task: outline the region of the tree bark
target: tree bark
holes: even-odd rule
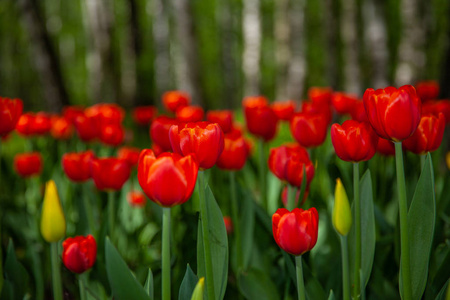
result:
[[[287,92],[288,88],[287,80],[287,72],[291,54],[289,44],[290,35],[289,16],[289,0],[279,0],[275,2],[275,29],[276,51],[277,71],[277,75],[276,98],[281,100],[289,97]]]
[[[439,97],[442,99],[449,99],[450,97],[450,44],[448,41],[450,41],[450,22],[448,22],[447,36],[447,44],[443,59],[442,58],[443,63],[441,75],[440,80],[440,93]]]
[[[339,62],[337,48],[338,50],[339,28],[336,15],[337,13],[337,1],[333,0],[325,0],[325,13],[327,48],[327,80],[330,86],[334,89],[340,88],[340,79],[338,74]]]
[[[29,34],[32,55],[42,83],[47,107],[49,111],[59,112],[64,105],[70,105],[69,96],[63,78],[59,59],[45,26],[46,22],[43,18],[37,0],[21,0],[17,2],[23,18],[23,23]]]
[[[243,58],[244,88],[244,95],[246,96],[260,94],[260,69],[261,33],[260,0],[247,0],[243,2],[243,33],[244,43]]]

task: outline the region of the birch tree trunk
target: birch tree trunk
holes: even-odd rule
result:
[[[37,0],[21,0],[16,3],[18,3],[22,16],[23,23],[29,35],[31,50],[30,54],[33,58],[42,83],[47,107],[49,111],[59,112],[64,105],[68,105],[70,102],[63,78],[59,60],[49,35],[46,29],[46,22],[43,18]]]
[[[260,0],[247,0],[243,2],[243,36],[244,40],[243,61],[244,85],[244,96],[255,95],[260,94],[260,78],[261,34],[261,27],[260,4]]]
[[[277,75],[276,98],[281,100],[289,98],[287,93],[288,87],[287,80],[287,75],[288,63],[289,63],[291,54],[289,44],[290,35],[289,16],[289,0],[279,0],[275,2],[275,29],[276,51],[277,71]]]
[[[337,48],[338,39],[340,35],[339,32],[339,28],[336,16],[336,0],[325,0],[325,13],[327,48],[328,46],[327,53],[327,80],[333,89],[337,89],[341,81],[339,79],[338,70],[339,64]]]

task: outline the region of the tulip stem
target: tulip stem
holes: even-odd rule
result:
[[[53,290],[53,294],[54,300],[61,300],[63,299],[62,288],[61,279],[60,268],[58,252],[58,242],[53,242],[50,244],[51,248],[51,258],[52,274]]]
[[[205,196],[204,171],[199,170],[198,175],[198,185],[200,204],[201,219],[203,240],[204,252],[205,263],[206,275],[206,283],[208,299],[215,299],[214,281],[212,265],[211,251],[210,247],[209,228],[209,223],[207,213],[207,208]]]
[[[236,253],[237,267],[238,271],[242,266],[243,268],[242,256],[241,235],[238,214],[238,205],[236,192],[235,171],[229,171],[230,186],[231,200],[231,206],[233,223],[235,239]]]
[[[343,299],[345,300],[349,300],[350,298],[350,283],[349,266],[348,245],[347,240],[347,236],[338,235],[340,236],[341,251],[342,265],[343,287]]]
[[[287,185],[288,189],[288,192],[287,207],[288,210],[291,211],[295,208],[295,201],[296,191],[296,187],[289,184]]]
[[[170,278],[171,274],[170,265],[170,232],[171,228],[170,225],[171,211],[170,207],[163,207],[163,217],[162,240],[162,300],[171,300],[171,285]]]
[[[114,193],[115,192],[111,191],[109,192],[108,193],[108,212],[109,230],[109,234],[114,245],[115,241],[114,227],[115,217],[115,204]]]
[[[411,281],[410,268],[410,254],[409,249],[408,226],[407,215],[408,209],[407,204],[406,189],[404,171],[403,161],[402,144],[401,142],[395,142],[396,169],[397,175],[398,194],[399,200],[400,233],[401,251],[401,263],[403,295],[402,299],[406,299],[407,300],[412,299]]]
[[[264,147],[265,144],[263,139],[261,138],[260,137],[258,146],[259,154],[259,161],[260,183],[261,203],[262,207],[267,211],[268,210],[267,195],[266,190],[267,192],[266,181],[266,166],[267,162],[265,158],[265,154]]]
[[[86,280],[86,275],[84,272],[83,274],[79,274],[78,278],[79,282],[79,288],[80,296],[80,300],[85,300],[87,299],[86,292],[86,285],[87,287]]]
[[[86,188],[86,184],[83,184],[83,191],[87,191],[82,195],[83,199],[83,205],[84,203],[85,210],[87,217],[89,229],[91,234],[95,237],[97,237],[97,234],[95,229],[95,225],[93,212],[91,203],[89,197],[88,198],[89,193],[88,193]]]
[[[296,267],[297,283],[298,300],[304,300],[306,299],[305,294],[305,289],[303,275],[302,261],[302,257],[300,254],[299,256],[295,256]]]
[[[359,190],[359,162],[355,162],[353,165],[353,180],[354,196],[355,218],[355,233],[356,237],[355,254],[354,274],[353,295],[353,299],[359,299],[361,294],[360,287],[360,280],[361,258],[361,210]]]

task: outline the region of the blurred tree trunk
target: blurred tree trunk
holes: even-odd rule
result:
[[[361,91],[361,79],[360,68],[358,58],[359,51],[357,27],[357,8],[355,0],[342,0],[342,7],[341,30],[341,35],[343,42],[344,73],[344,86],[345,92],[347,92],[360,95]]]
[[[243,35],[244,43],[243,58],[244,86],[244,96],[255,95],[260,93],[260,78],[261,34],[260,0],[247,0],[243,2]]]
[[[425,61],[426,59],[424,51],[424,34],[423,25],[419,17],[418,6],[417,0],[400,0],[400,9],[402,25],[402,31],[400,43],[398,50],[398,63],[395,76],[395,82],[398,87],[405,84],[414,84],[425,65]]]
[[[367,45],[366,49],[370,49],[369,53],[370,59],[370,64],[372,68],[371,77],[371,87],[375,89],[382,88],[388,86],[387,73],[388,52],[387,43],[387,35],[386,26],[384,21],[382,8],[377,0],[368,0],[363,7],[363,12],[367,25],[364,32],[365,36],[365,41]]]
[[[194,104],[202,105],[203,103],[201,86],[200,81],[200,69],[199,56],[197,47],[198,43],[195,35],[192,12],[191,2],[188,0],[173,0],[174,14],[174,21],[176,24],[176,28],[181,54],[180,61],[178,65],[179,69],[177,79],[179,88],[188,92],[191,96]]]
[[[288,68],[287,81],[287,97],[294,100],[301,101],[304,89],[305,73],[306,66],[305,65],[305,51],[306,47],[304,30],[305,18],[304,14],[305,10],[306,0],[292,0],[290,8],[289,15],[290,33],[291,31],[290,42],[291,54],[290,63]]]
[[[450,99],[450,41],[450,21],[446,24],[448,25],[447,34],[447,44],[443,59],[442,58],[443,63],[441,76],[440,79],[440,93],[439,97],[442,99]]]
[[[327,45],[327,69],[328,73],[327,76],[327,80],[333,89],[337,89],[341,88],[339,75],[338,73],[339,63],[338,42],[340,36],[339,31],[338,21],[335,15],[339,13],[338,8],[338,1],[332,0],[326,0],[325,3],[326,33]]]
[[[275,30],[276,50],[277,74],[276,97],[279,100],[285,99],[288,97],[287,90],[288,89],[287,78],[288,63],[289,63],[291,54],[289,44],[290,33],[289,20],[289,0],[279,0],[275,2]]]
[[[36,65],[37,71],[39,72],[43,87],[47,109],[50,111],[59,112],[64,105],[69,105],[70,103],[68,94],[64,82],[61,70],[59,59],[46,28],[46,22],[43,18],[37,0],[19,0],[18,4],[20,8],[23,19],[23,23],[29,35],[32,54],[30,53]]]

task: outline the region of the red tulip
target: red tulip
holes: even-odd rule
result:
[[[293,186],[300,187],[304,176],[303,168],[305,168],[307,186],[310,183],[314,176],[314,167],[306,150],[300,146],[295,144],[287,144],[271,149],[268,161],[270,171],[281,180],[286,181]]]
[[[443,113],[445,118],[446,124],[450,124],[450,100],[446,99],[447,100],[430,100],[423,104],[422,109],[422,114],[432,113],[433,114],[437,117],[439,116],[439,113]]]
[[[124,146],[119,149],[117,155],[119,159],[123,159],[127,161],[130,165],[132,167],[138,164],[139,157],[141,150],[141,149],[133,147]]]
[[[223,218],[227,234],[228,235],[230,235],[233,231],[233,225],[232,220],[230,216],[224,216]]]
[[[91,175],[97,188],[100,190],[120,190],[125,182],[127,181],[130,175],[131,170],[129,165],[127,161],[122,159],[114,158],[93,158],[91,165]]]
[[[431,80],[427,80],[429,81],[422,81],[416,84],[416,88],[417,94],[423,102],[425,102],[429,100],[434,100],[438,98],[439,94],[439,84],[437,81]]]
[[[351,118],[356,121],[361,122],[369,122],[367,116],[363,101],[359,100],[358,100],[356,101],[355,101],[354,105],[350,111]]]
[[[166,109],[171,112],[174,113],[180,108],[189,105],[190,101],[190,97],[187,93],[180,91],[169,91],[165,93],[164,93],[162,97],[163,104]]]
[[[242,103],[243,105],[246,122],[248,130],[252,134],[262,138],[266,141],[269,141],[274,138],[277,131],[277,127],[278,119],[275,113],[272,109],[268,104],[266,98],[262,96],[255,97],[248,97],[244,99]]]
[[[85,142],[89,142],[93,140],[99,136],[100,128],[99,120],[94,117],[89,117],[85,114],[84,113],[79,115],[75,118],[75,123],[74,123],[76,131],[80,139]]]
[[[221,169],[230,170],[238,170],[242,169],[245,164],[247,158],[249,154],[249,150],[246,142],[243,136],[236,131],[235,133],[225,134],[224,137],[224,148],[217,162],[217,166]]]
[[[66,268],[75,273],[79,274],[84,272],[93,267],[96,260],[97,250],[97,245],[95,240],[93,236],[89,234],[86,237],[82,236],[70,237],[63,241],[62,245],[63,247],[62,260]]]
[[[64,117],[73,125],[75,125],[75,121],[78,116],[83,115],[84,115],[84,108],[80,106],[75,106],[71,105],[73,106],[67,106],[63,108],[62,113],[63,117]]]
[[[169,131],[171,126],[179,123],[176,119],[167,117],[166,116],[162,116],[156,118],[152,123],[150,127],[150,136],[153,143],[159,146],[163,150],[161,152],[172,151],[172,148],[169,137]]]
[[[19,119],[22,113],[23,107],[23,102],[19,99],[14,99],[12,100],[8,98],[4,98],[0,97],[0,136],[2,137],[6,135],[10,132],[14,130]]]
[[[327,133],[328,126],[328,122],[326,116],[319,114],[297,113],[291,120],[290,125],[290,129],[293,136],[301,146],[306,147],[313,147],[321,145],[325,140]]]
[[[388,87],[384,89],[367,89],[364,94],[363,99],[368,118],[370,123],[378,135],[382,137],[396,142],[403,141],[414,133],[420,121],[421,109],[421,102],[413,86],[409,85],[405,85],[397,89],[393,87]]]
[[[273,102],[271,106],[278,119],[288,121],[291,119],[295,112],[296,106],[295,102],[292,100],[288,100],[286,101],[277,101]]]
[[[379,136],[376,150],[376,152],[384,156],[394,156],[395,154],[395,146],[393,142],[380,137]]]
[[[62,158],[62,166],[65,173],[68,178],[73,181],[78,182],[82,182],[87,180],[91,178],[91,161],[95,158],[93,150],[88,150],[88,151],[76,153],[72,152],[73,153],[65,153]]]
[[[32,152],[30,153],[26,153],[16,154],[14,158],[14,169],[18,175],[25,178],[30,177],[34,175],[38,175],[41,173],[43,166],[43,162],[41,154],[37,152]]]
[[[127,200],[130,205],[134,207],[144,207],[146,203],[146,199],[144,194],[142,192],[136,191],[132,191],[127,194]]]
[[[43,135],[49,132],[51,128],[51,119],[49,115],[43,112],[40,112],[36,114],[29,112],[24,114],[20,117],[16,126],[16,130],[21,134],[26,136],[35,135]]]
[[[300,208],[295,208],[290,213],[287,209],[283,208],[278,209],[272,216],[272,226],[274,238],[279,247],[288,253],[296,256],[301,255],[310,250],[315,246],[318,236],[318,223],[319,219],[317,210],[313,207],[308,210],[304,210]]]
[[[138,125],[145,126],[149,125],[156,115],[157,113],[157,109],[153,106],[137,106],[133,111],[133,118],[134,120]]]
[[[351,112],[355,104],[358,99],[355,95],[348,94],[340,92],[334,92],[332,96],[332,104],[335,110],[338,114],[347,114]]]
[[[103,125],[100,129],[100,133],[99,137],[102,142],[107,145],[113,146],[117,146],[121,144],[124,140],[125,132],[121,124],[107,124]]]
[[[307,102],[305,100],[302,104],[301,112],[303,113],[310,114],[321,114],[326,120],[327,124],[330,124],[332,120],[332,113],[331,106],[327,104],[315,102]]]
[[[194,154],[199,164],[199,167],[203,169],[208,169],[214,166],[222,152],[224,147],[224,136],[220,127],[217,123],[201,122],[195,123],[188,123],[184,125],[174,125],[170,128],[169,135],[171,144],[174,152],[183,155]]]
[[[345,161],[354,162],[366,161],[372,158],[375,153],[378,140],[378,137],[368,122],[360,122],[352,120],[347,120],[342,125],[342,126],[336,123],[331,126],[331,139],[336,153],[339,158]]]
[[[212,123],[217,123],[221,128],[224,134],[225,134],[231,131],[233,126],[233,112],[230,110],[211,110],[207,112],[206,120]]]
[[[331,104],[333,92],[331,88],[327,87],[311,87],[308,91],[308,98],[313,101],[312,102],[323,105],[330,106]]]
[[[186,202],[192,195],[196,182],[198,171],[198,163],[193,155],[188,155],[183,157],[176,153],[162,153],[157,159],[151,149],[143,149],[140,155],[138,166],[138,181],[144,192],[152,201],[164,207],[171,207]]]
[[[198,122],[203,120],[204,116],[204,111],[202,107],[198,106],[185,106],[178,109],[177,109],[176,113],[176,117],[179,122],[186,122],[184,123],[193,122]]]
[[[51,118],[51,128],[50,132],[54,139],[68,139],[72,136],[73,132],[73,128],[72,124],[64,117],[56,116]]]
[[[85,114],[87,117],[96,118],[101,126],[110,125],[117,125],[121,124],[125,116],[125,111],[121,107],[116,104],[106,103],[100,103],[95,105],[94,105],[85,109]]]
[[[412,136],[403,141],[402,146],[406,149],[416,154],[423,154],[427,152],[431,152],[437,150],[441,144],[444,133],[445,125],[445,120],[444,116],[441,112],[438,117],[432,114],[428,114],[422,115],[421,120],[417,129]]]

